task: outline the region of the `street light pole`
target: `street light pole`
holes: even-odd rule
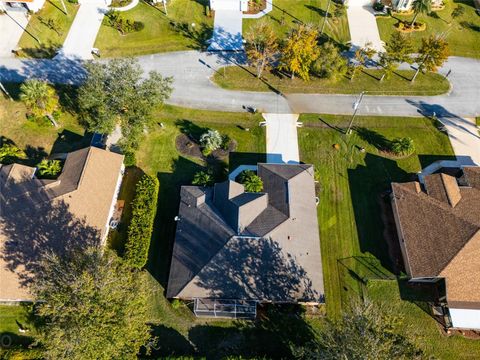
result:
[[[354,111],[351,119],[347,130],[346,133],[348,136],[351,132],[351,128],[355,117],[361,102],[366,91],[362,91],[360,94],[360,97],[354,102],[353,107]]]

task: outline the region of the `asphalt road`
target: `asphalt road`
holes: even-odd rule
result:
[[[172,104],[199,109],[234,111],[244,111],[244,106],[253,107],[263,112],[274,113],[314,113],[351,114],[353,101],[359,96],[353,95],[292,94],[285,95],[274,92],[261,92],[231,91],[222,89],[211,82],[210,77],[224,65],[243,61],[229,55],[202,53],[195,51],[184,51],[138,57],[139,63],[145,71],[156,70],[164,75],[174,77],[174,91],[168,102]],[[364,97],[358,111],[358,115],[369,114],[392,116],[415,116],[420,113],[429,114],[435,112],[438,116],[455,117],[469,117],[480,116],[480,60],[456,57],[451,57],[440,70],[441,75],[451,70],[449,78],[453,87],[448,94],[437,96],[377,96],[369,93]],[[0,58],[0,76],[3,81],[19,82],[27,78],[41,78],[60,83],[78,83],[82,81],[84,74],[81,61],[69,60],[40,60]]]

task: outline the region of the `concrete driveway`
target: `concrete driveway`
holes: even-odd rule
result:
[[[215,12],[213,36],[212,36],[208,50],[221,51],[238,51],[243,50],[242,25],[242,13],[240,10],[227,9],[223,10],[216,10]]]
[[[439,120],[445,125],[453,148],[458,161],[463,165],[470,165],[474,164],[480,167],[480,133],[475,123],[475,119],[471,118],[447,117],[440,117]]]
[[[348,4],[347,13],[352,47],[357,48],[364,47],[366,43],[370,42],[375,50],[379,52],[384,51],[383,42],[381,41],[377,25],[372,6],[372,0],[350,0]]]
[[[279,114],[266,113],[262,114],[266,121],[266,137],[267,163],[276,163],[299,164],[299,156],[297,130],[297,122],[299,115],[297,114]]]
[[[28,23],[28,20],[26,11],[20,10],[12,10],[3,15],[0,15],[0,57],[13,57],[12,50],[16,48],[19,41]]]
[[[56,56],[59,58],[80,59],[84,60],[93,59],[91,52],[104,17],[104,14],[109,10],[105,0],[83,0],[73,22],[59,55]]]

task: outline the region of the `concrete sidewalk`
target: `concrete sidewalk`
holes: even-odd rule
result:
[[[261,115],[266,119],[266,136],[267,158],[267,163],[276,163],[299,164],[299,156],[297,130],[297,122],[299,115],[297,114],[278,114],[266,113]]]
[[[104,17],[104,15],[108,10],[108,6],[105,0],[84,0],[82,2],[61,50],[56,58],[62,58],[88,60],[93,58],[91,52]]]

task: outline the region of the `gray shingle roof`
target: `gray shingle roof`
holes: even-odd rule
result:
[[[258,164],[258,173],[264,183],[264,193],[245,193],[242,185],[231,181],[216,184],[214,188],[182,187],[180,208],[167,292],[167,297],[191,298],[196,297],[215,297],[295,302],[300,301],[319,302],[323,296],[323,279],[313,177],[313,167],[309,165],[284,165]],[[289,218],[289,213],[294,213],[296,218]]]

